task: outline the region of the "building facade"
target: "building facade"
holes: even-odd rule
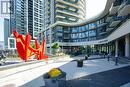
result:
[[[58,23],[51,26],[49,27],[52,28],[56,28],[51,31],[51,41],[52,43],[57,42],[59,42],[60,45],[63,51],[63,52],[75,54],[80,52],[83,53],[82,50],[91,47],[92,49],[88,51],[92,53],[94,53],[98,52],[99,53],[106,52],[104,53],[109,53],[114,56],[129,57],[130,57],[130,9],[130,0],[107,0],[106,6],[103,12],[98,16],[92,19],[87,20],[81,23],[70,23],[72,24],[66,23]],[[47,44],[48,49],[52,44]]]
[[[52,24],[58,21],[64,22],[68,23],[69,21],[69,23],[76,22],[84,20],[86,12],[85,8],[86,8],[85,0],[47,0],[45,1],[44,2],[44,23],[46,28],[51,24]]]
[[[43,34],[46,39],[46,43],[49,44],[51,44],[57,40],[61,40],[59,39],[61,38],[56,35],[56,36],[54,35],[53,37],[54,32],[59,31],[60,31],[60,27],[59,26],[51,27],[51,28],[49,27],[58,23],[73,23],[80,22],[84,20],[85,20],[86,10],[86,4],[85,2],[87,1],[83,0],[48,0],[44,1],[44,30],[42,32],[42,36]],[[50,50],[51,48],[48,48],[48,52],[49,51],[49,49],[51,53],[51,50]],[[57,39],[55,40],[54,38],[59,38]]]
[[[7,49],[8,47],[8,38],[10,34],[10,0],[1,0],[0,3],[0,20],[1,32],[0,36],[1,34],[0,38],[1,36],[0,45],[1,43],[0,49]]]
[[[11,9],[13,10],[13,14],[10,15],[11,23],[11,32],[12,30],[12,29],[16,29],[20,34],[26,34],[28,31],[32,37],[32,38],[36,38],[38,36],[38,32],[40,32],[43,28],[43,0],[12,0],[12,7]]]

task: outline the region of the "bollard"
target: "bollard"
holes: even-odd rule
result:
[[[108,54],[108,62],[110,59],[110,54]]]
[[[115,65],[118,65],[118,56],[116,54],[115,59]]]

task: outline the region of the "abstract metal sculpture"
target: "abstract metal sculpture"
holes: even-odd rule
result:
[[[34,55],[36,56],[37,60],[47,59],[49,57],[43,53],[45,53],[45,39],[43,40],[41,45],[40,46],[38,42],[35,38],[35,49],[31,47],[30,43],[31,39],[31,37],[29,33],[28,32],[25,36],[21,34],[20,34],[15,30],[13,30],[13,34],[16,39],[16,45],[18,53],[22,60],[26,61],[24,62],[28,61],[29,58]]]

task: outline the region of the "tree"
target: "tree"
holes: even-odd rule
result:
[[[60,48],[59,43],[55,42],[57,43],[54,43],[52,47],[53,51],[54,54],[58,53],[59,49]]]
[[[55,49],[59,49],[60,45],[59,47],[59,42],[58,44],[57,42],[53,44],[52,48]]]
[[[31,41],[30,44],[32,48],[35,48],[35,44],[34,41]]]

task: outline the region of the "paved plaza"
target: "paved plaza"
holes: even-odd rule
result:
[[[67,81],[67,87],[130,87],[130,83],[129,85],[130,79],[130,66],[125,67],[106,71],[102,72],[89,75],[84,76],[79,78]]]
[[[85,57],[83,56],[77,56],[79,57],[75,57],[64,60],[63,59],[53,60],[48,61],[48,65],[44,62],[37,63],[25,66],[22,66],[15,68],[4,70],[0,72],[0,87],[4,87],[4,86],[13,84],[14,86],[15,87],[21,86],[22,87],[36,87],[45,86],[45,84],[43,78],[43,74],[44,74],[52,68],[57,67],[67,73],[66,80],[67,78],[67,81],[66,86],[69,87],[120,87],[118,86],[125,87],[129,87],[130,77],[130,64],[121,64],[119,63],[116,67],[114,61],[107,61],[107,59],[98,59],[84,60],[83,65],[83,67],[77,67],[77,62],[75,61],[74,60],[80,57],[82,59]],[[4,67],[3,65],[2,67]]]

